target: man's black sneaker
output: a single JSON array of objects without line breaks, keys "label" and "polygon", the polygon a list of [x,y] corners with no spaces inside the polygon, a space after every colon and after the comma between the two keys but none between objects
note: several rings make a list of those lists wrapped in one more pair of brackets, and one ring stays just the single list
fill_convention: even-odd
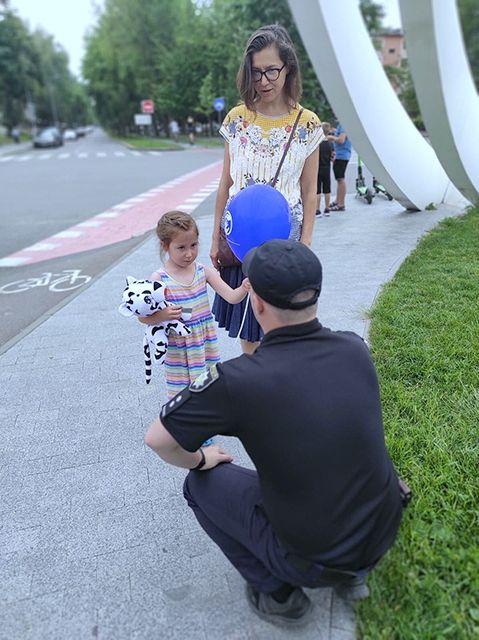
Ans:
[{"label": "man's black sneaker", "polygon": [[335,593],[340,597],[346,601],[350,602],[361,599],[366,599],[369,595],[369,589],[365,582],[363,578],[358,577],[351,581],[350,583],[336,586],[334,588]]},{"label": "man's black sneaker", "polygon": [[300,624],[306,621],[312,608],[311,601],[301,588],[295,587],[286,602],[282,603],[277,602],[271,594],[258,592],[251,585],[246,584],[246,597],[251,607],[256,614],[263,619],[272,623],[285,623],[289,625]]}]

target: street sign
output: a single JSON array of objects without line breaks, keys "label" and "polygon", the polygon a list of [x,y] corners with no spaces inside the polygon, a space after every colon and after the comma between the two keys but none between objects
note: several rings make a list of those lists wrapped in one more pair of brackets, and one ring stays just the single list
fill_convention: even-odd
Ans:
[{"label": "street sign", "polygon": [[134,121],[136,126],[150,126],[152,123],[152,116],[149,114],[135,114],[134,117]]},{"label": "street sign", "polygon": [[215,110],[219,112],[221,112],[225,107],[225,99],[222,97],[218,97],[214,100],[213,105]]},{"label": "street sign", "polygon": [[154,102],[151,100],[143,100],[141,103],[141,107],[142,113],[146,114],[150,114],[154,113]]}]

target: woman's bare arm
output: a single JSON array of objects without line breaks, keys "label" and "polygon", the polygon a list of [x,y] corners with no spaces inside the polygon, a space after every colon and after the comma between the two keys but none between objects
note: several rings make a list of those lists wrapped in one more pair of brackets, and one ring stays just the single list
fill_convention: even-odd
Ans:
[{"label": "woman's bare arm", "polygon": [[219,268],[218,257],[218,246],[220,231],[221,218],[224,211],[229,194],[229,189],[233,183],[230,173],[229,143],[225,143],[223,169],[218,191],[215,208],[214,224],[212,238],[212,243],[210,251],[210,256],[213,266],[217,269]]},{"label": "woman's bare arm", "polygon": [[317,194],[317,178],[319,166],[319,154],[316,149],[306,160],[300,179],[301,197],[303,205],[303,219],[301,235],[300,241],[310,248],[315,218]]}]

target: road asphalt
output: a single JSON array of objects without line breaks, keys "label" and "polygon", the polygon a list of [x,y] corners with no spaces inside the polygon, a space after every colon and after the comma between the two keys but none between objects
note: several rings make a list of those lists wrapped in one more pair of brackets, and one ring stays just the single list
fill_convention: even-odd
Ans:
[{"label": "road asphalt", "polygon": [[[315,605],[313,618],[304,628],[292,631],[271,626],[251,613],[245,600],[243,580],[202,531],[181,495],[185,471],[166,465],[143,444],[144,433],[167,399],[162,369],[155,369],[151,386],[144,385],[141,324],[121,317],[118,312],[125,276],[146,277],[160,265],[157,242],[152,238],[121,260],[92,284],[0,356],[1,395],[0,570],[0,638],[5,640],[56,639],[147,640],[277,640],[297,638],[304,640],[352,640],[356,637],[353,609],[327,589],[309,591]],[[385,281],[389,280],[420,238],[441,219],[462,213],[442,206],[434,211],[408,212],[378,195],[371,204],[349,195],[346,210],[316,220],[312,247],[324,265],[324,285],[317,314],[322,323],[334,329],[348,329],[366,337],[368,328],[366,315]],[[213,216],[198,217],[201,243],[199,261],[207,263]],[[237,464],[252,465],[238,440],[218,437],[216,442],[232,453]],[[241,354],[239,345],[218,330],[223,360]]]}]

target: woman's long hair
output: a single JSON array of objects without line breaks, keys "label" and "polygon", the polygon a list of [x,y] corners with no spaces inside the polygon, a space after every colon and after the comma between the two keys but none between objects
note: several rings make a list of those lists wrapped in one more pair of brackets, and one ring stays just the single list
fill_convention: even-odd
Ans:
[{"label": "woman's long hair", "polygon": [[285,82],[284,89],[289,103],[292,108],[296,105],[302,94],[302,86],[298,58],[292,41],[286,29],[280,25],[274,24],[262,27],[255,31],[248,41],[237,77],[237,86],[242,99],[249,110],[256,111],[255,102],[258,96],[252,77],[252,58],[253,54],[269,47],[275,47],[278,51],[280,59],[289,69]]}]

